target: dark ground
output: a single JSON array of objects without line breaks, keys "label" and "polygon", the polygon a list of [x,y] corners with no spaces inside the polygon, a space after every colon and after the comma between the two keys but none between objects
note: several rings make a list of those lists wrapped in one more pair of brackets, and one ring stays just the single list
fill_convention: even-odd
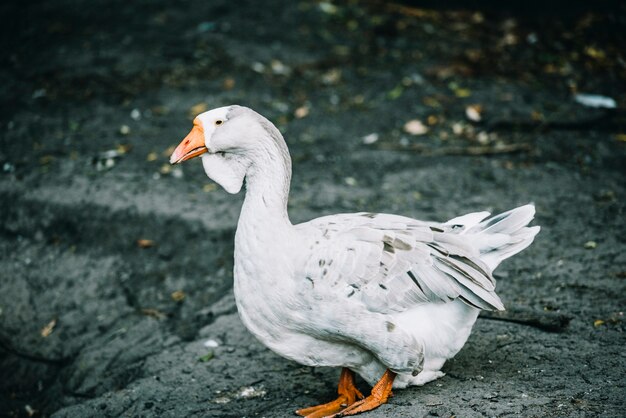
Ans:
[{"label": "dark ground", "polygon": [[[626,265],[624,216],[626,136],[626,23],[624,5],[585,11],[585,3],[544,9],[540,1],[510,12],[473,1],[471,10],[436,10],[379,2],[316,3],[303,1],[237,2],[55,0],[46,2],[2,3],[0,87],[0,220],[0,409],[2,416],[109,417],[289,417],[296,408],[331,400],[339,370],[312,370],[275,356],[254,339],[241,325],[232,300],[232,240],[242,196],[230,196],[207,180],[198,162],[170,169],[166,157],[189,129],[191,116],[207,108],[236,103],[250,106],[274,121],[285,134],[295,162],[290,210],[293,222],[342,211],[382,211],[438,221],[485,208],[497,212],[532,201],[537,205],[536,223],[544,227],[533,246],[498,269],[499,293],[514,317],[571,317],[570,325],[558,334],[522,324],[480,318],[466,347],[444,368],[448,376],[424,387],[404,390],[367,417],[477,416],[622,417],[626,403],[625,297]],[[590,109],[573,101],[577,91],[607,95],[618,101],[616,110]],[[404,124],[416,118],[429,128],[426,135],[405,133]],[[468,121],[465,108],[474,105],[481,121]]]}]

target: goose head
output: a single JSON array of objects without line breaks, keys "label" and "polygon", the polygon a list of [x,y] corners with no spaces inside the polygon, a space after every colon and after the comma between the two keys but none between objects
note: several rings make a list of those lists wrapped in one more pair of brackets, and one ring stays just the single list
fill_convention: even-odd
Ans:
[{"label": "goose head", "polygon": [[201,157],[205,173],[228,192],[234,194],[240,191],[245,177],[258,166],[272,160],[273,155],[277,152],[288,159],[288,153],[285,143],[277,129],[265,118],[248,108],[235,105],[217,108],[200,114],[193,120],[193,128],[177,147],[170,158],[170,164],[177,164],[196,157]]}]

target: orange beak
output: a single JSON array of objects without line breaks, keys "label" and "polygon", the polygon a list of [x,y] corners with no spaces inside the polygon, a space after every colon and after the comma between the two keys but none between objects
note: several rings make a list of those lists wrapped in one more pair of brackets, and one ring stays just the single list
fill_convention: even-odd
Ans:
[{"label": "orange beak", "polygon": [[205,145],[205,141],[203,128],[198,120],[194,120],[194,126],[190,132],[176,148],[170,158],[170,164],[177,164],[198,156],[209,151]]}]

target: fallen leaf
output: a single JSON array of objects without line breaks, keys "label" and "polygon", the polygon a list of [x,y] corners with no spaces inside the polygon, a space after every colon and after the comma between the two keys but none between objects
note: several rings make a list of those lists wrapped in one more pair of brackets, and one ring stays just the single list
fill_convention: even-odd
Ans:
[{"label": "fallen leaf", "polygon": [[308,116],[310,110],[308,106],[305,105],[298,108],[294,111],[294,115],[297,119],[301,119],[307,116]]},{"label": "fallen leaf", "polygon": [[603,51],[597,48],[592,46],[587,46],[584,51],[586,55],[597,60],[601,60],[605,58],[606,58],[606,53]]},{"label": "fallen leaf", "polygon": [[43,338],[45,338],[49,336],[53,332],[54,328],[56,325],[56,319],[53,319],[46,325],[42,328],[40,333]]},{"label": "fallen leaf", "polygon": [[440,102],[435,98],[434,97],[426,96],[428,97],[424,97],[422,101],[424,105],[434,108],[439,108],[442,106]]},{"label": "fallen leaf", "polygon": [[466,107],[465,111],[466,117],[470,120],[474,122],[480,122],[482,119],[482,106],[478,104],[474,104]]},{"label": "fallen leaf", "polygon": [[167,174],[171,173],[172,169],[172,167],[171,165],[166,163],[167,164],[164,164],[160,167],[159,172],[162,174]]},{"label": "fallen leaf", "polygon": [[207,362],[214,358],[214,352],[212,351],[208,351],[207,354],[204,355],[198,358],[198,361],[203,362]]},{"label": "fallen leaf", "polygon": [[164,319],[168,316],[166,314],[156,309],[150,308],[143,308],[142,310],[141,308],[141,313],[147,316],[149,316],[161,320],[159,319]]},{"label": "fallen leaf", "polygon": [[593,327],[598,327],[605,324],[605,321],[601,319],[596,319],[598,320],[595,320],[593,324],[595,326]]},{"label": "fallen leaf", "polygon": [[194,117],[201,113],[202,113],[208,110],[208,104],[204,102],[200,102],[192,106],[189,110],[189,115],[190,117]]},{"label": "fallen leaf", "polygon": [[224,90],[231,90],[234,88],[236,83],[234,78],[230,77],[228,77],[223,80],[222,86]]},{"label": "fallen leaf", "polygon": [[217,190],[217,185],[214,183],[208,183],[203,186],[203,191],[209,193],[207,192],[211,192]]},{"label": "fallen leaf", "polygon": [[40,157],[39,161],[40,165],[45,165],[50,164],[53,160],[54,162],[55,157],[51,155],[45,155],[41,157]]},{"label": "fallen leaf", "polygon": [[151,110],[154,115],[160,116],[165,115],[169,113],[169,108],[165,106],[155,106],[151,108]]},{"label": "fallen leaf", "polygon": [[118,155],[123,155],[127,153],[132,149],[132,145],[128,144],[118,144],[115,150],[117,151]]},{"label": "fallen leaf", "polygon": [[531,119],[534,121],[542,121],[546,118],[544,116],[541,112],[534,110],[531,113]]},{"label": "fallen leaf", "polygon": [[270,67],[271,67],[273,73],[279,75],[289,75],[291,72],[291,68],[283,63],[282,61],[276,59],[272,59],[270,63]]},{"label": "fallen leaf", "polygon": [[433,115],[429,115],[427,118],[427,124],[431,126],[437,124],[438,120],[437,116]]},{"label": "fallen leaf", "polygon": [[181,290],[176,290],[178,291],[174,291],[171,295],[172,299],[176,302],[180,302],[184,300],[186,296],[185,293]]},{"label": "fallen leaf", "polygon": [[322,82],[327,85],[333,85],[338,83],[341,79],[342,73],[340,69],[336,68],[335,68],[328,71],[322,75]]},{"label": "fallen leaf", "polygon": [[138,239],[136,242],[139,247],[142,248],[150,248],[155,246],[155,242],[153,240],[149,239]]},{"label": "fallen leaf", "polygon": [[169,158],[169,157],[174,151],[176,147],[177,146],[172,145],[163,151],[162,155]]},{"label": "fallen leaf", "polygon": [[397,84],[392,90],[388,92],[387,96],[390,100],[394,100],[398,98],[402,95],[404,91],[404,86],[403,88],[402,84]]},{"label": "fallen leaf", "polygon": [[459,88],[454,91],[456,97],[461,98],[463,98],[470,97],[472,93],[470,92],[472,91],[466,88]]},{"label": "fallen leaf", "polygon": [[427,127],[419,120],[416,119],[406,122],[403,128],[405,132],[409,133],[409,134],[417,136],[426,134],[428,131],[428,127]]}]

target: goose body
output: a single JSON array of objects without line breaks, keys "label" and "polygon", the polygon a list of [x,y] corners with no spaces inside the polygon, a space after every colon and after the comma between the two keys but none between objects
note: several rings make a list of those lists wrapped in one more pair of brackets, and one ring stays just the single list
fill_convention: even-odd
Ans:
[{"label": "goose body", "polygon": [[[396,215],[368,213],[336,214],[293,226],[286,212],[291,172],[291,161],[282,135],[269,121],[250,109],[238,106],[228,106],[203,113],[194,120],[194,128],[172,155],[173,164],[200,155],[208,176],[232,193],[240,191],[245,178],[246,194],[235,236],[234,290],[238,311],[245,326],[265,345],[280,355],[305,365],[344,367],[338,391],[342,400],[297,412],[310,417],[363,412],[384,403],[391,389],[423,384],[442,376],[441,367],[463,347],[481,310],[503,310],[504,306],[496,293],[492,273],[499,263],[530,245],[540,228],[527,226],[534,216],[534,206],[526,205],[492,217],[486,212],[472,213],[442,223],[426,222]],[[352,385],[352,372],[358,373],[374,387],[371,396],[358,402],[360,393]]]}]

